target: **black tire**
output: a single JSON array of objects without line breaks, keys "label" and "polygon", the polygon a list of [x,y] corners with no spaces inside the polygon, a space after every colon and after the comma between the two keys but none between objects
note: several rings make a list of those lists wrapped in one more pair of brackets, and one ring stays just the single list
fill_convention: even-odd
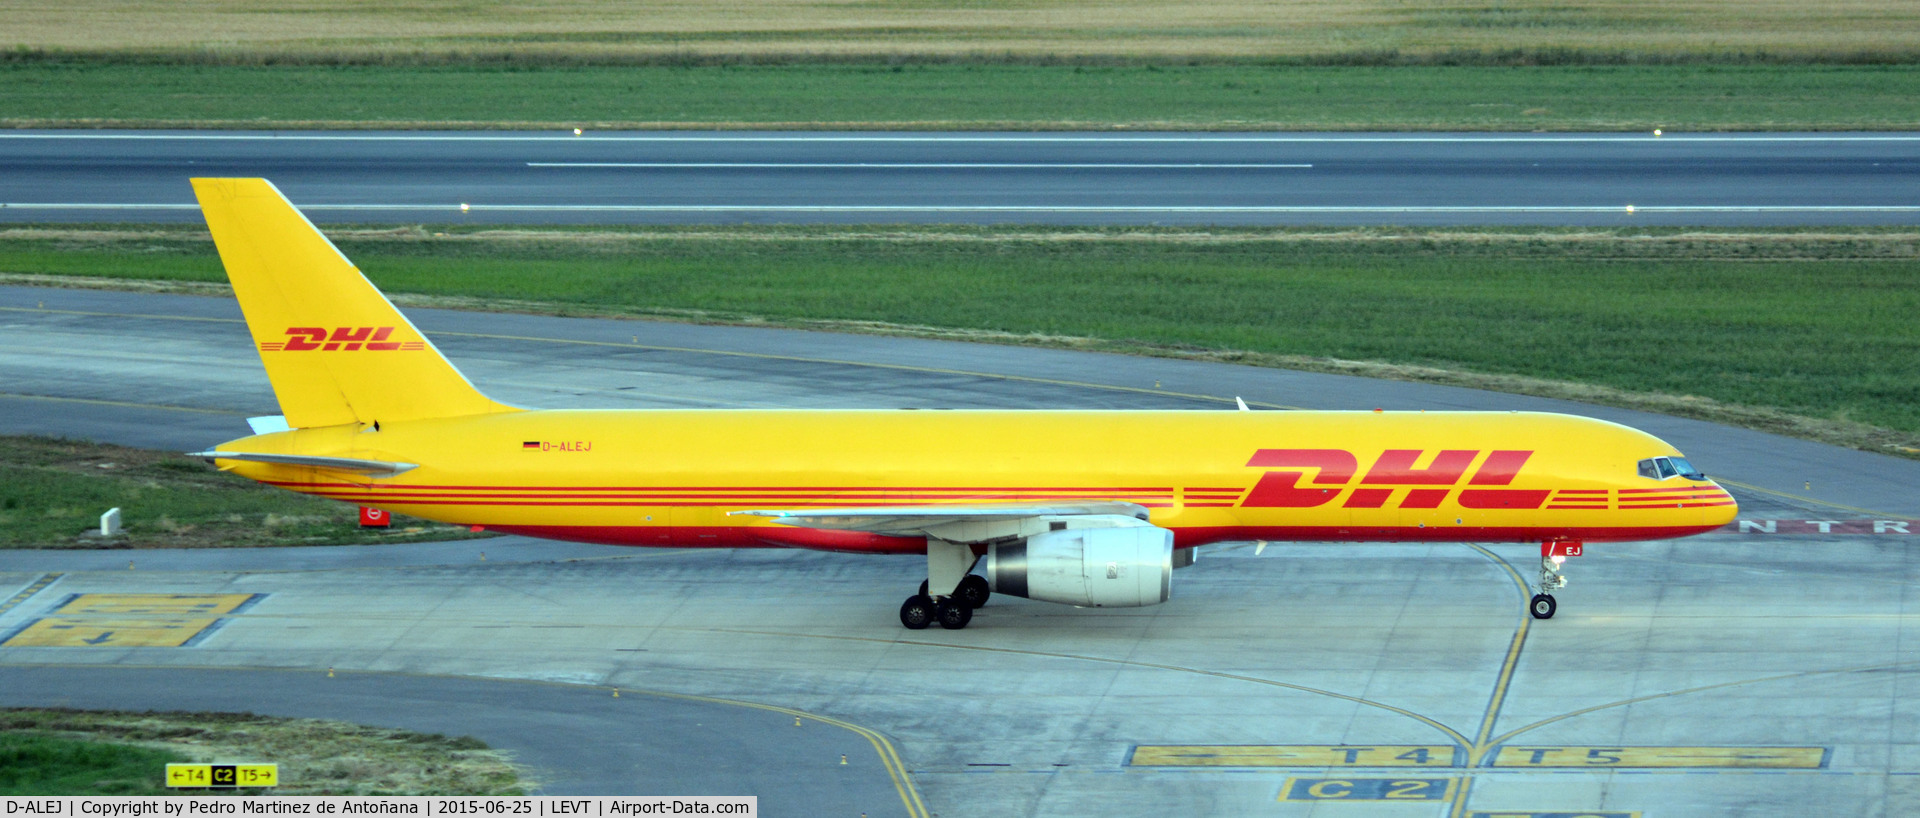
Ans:
[{"label": "black tire", "polygon": [[920,583],[918,593],[923,596],[930,596],[929,591],[929,580],[924,580]]},{"label": "black tire", "polygon": [[900,618],[904,627],[914,630],[926,629],[934,621],[937,612],[935,602],[923,593],[909,598],[904,602],[900,610]]},{"label": "black tire", "polygon": [[969,574],[961,582],[955,590],[955,597],[965,603],[968,607],[977,609],[983,606],[991,596],[991,589],[986,579],[980,575]]},{"label": "black tire", "polygon": [[1553,618],[1557,608],[1557,602],[1551,594],[1536,594],[1530,599],[1529,611],[1533,618],[1543,620]]},{"label": "black tire", "polygon": [[965,628],[972,618],[973,609],[960,600],[954,599],[940,600],[935,606],[935,615],[943,628],[953,630]]}]

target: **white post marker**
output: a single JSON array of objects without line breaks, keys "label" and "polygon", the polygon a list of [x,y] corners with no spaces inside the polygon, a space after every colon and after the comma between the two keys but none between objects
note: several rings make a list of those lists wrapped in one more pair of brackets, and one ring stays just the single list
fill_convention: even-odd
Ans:
[{"label": "white post marker", "polygon": [[99,532],[102,537],[114,537],[122,532],[121,508],[116,507],[101,515]]}]

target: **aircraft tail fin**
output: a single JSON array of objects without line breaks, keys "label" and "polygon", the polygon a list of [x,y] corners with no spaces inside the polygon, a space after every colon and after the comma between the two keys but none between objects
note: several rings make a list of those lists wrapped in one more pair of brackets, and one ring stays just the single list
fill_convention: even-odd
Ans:
[{"label": "aircraft tail fin", "polygon": [[484,396],[266,179],[192,179],[194,189],[288,425],[299,428],[517,411]]}]

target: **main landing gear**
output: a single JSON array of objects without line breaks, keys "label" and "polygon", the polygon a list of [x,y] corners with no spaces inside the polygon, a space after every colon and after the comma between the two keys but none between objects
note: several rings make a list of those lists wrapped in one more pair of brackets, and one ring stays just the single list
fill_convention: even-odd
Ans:
[{"label": "main landing gear", "polygon": [[924,629],[936,621],[945,629],[962,629],[970,622],[974,609],[982,607],[992,594],[985,577],[969,574],[964,577],[951,595],[936,599],[928,595],[928,583],[923,581],[917,594],[903,602],[900,613],[902,624],[909,629]]},{"label": "main landing gear", "polygon": [[1536,619],[1551,619],[1557,611],[1557,602],[1551,592],[1566,586],[1566,579],[1558,569],[1566,558],[1581,555],[1583,543],[1563,541],[1549,541],[1542,544],[1541,570],[1538,591],[1529,601],[1529,614]]},{"label": "main landing gear", "polygon": [[[970,622],[974,609],[983,606],[992,593],[985,578],[969,573],[979,558],[970,545],[928,537],[928,581],[921,583],[918,593],[903,602],[900,613],[901,623],[909,629],[924,629],[936,621],[945,629],[962,629]],[[949,593],[929,594],[930,588],[949,589]]]}]

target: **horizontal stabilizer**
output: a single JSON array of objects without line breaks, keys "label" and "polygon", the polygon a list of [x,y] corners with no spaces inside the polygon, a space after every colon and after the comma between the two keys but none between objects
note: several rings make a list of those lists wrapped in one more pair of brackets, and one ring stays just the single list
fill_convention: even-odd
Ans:
[{"label": "horizontal stabilizer", "polygon": [[219,451],[189,452],[189,456],[206,458],[210,460],[233,460],[313,467],[383,477],[391,477],[416,468],[419,464],[348,458],[266,453],[254,453]]},{"label": "horizontal stabilizer", "polygon": [[263,435],[292,430],[284,415],[280,415],[268,416],[248,417],[247,421],[254,435]]},{"label": "horizontal stabilizer", "polygon": [[1090,501],[1034,505],[916,506],[787,510],[748,510],[729,512],[729,516],[740,515],[769,517],[779,524],[808,528],[902,535],[926,533],[926,529],[954,523],[1007,521],[1049,516],[1122,516],[1145,520],[1148,516],[1147,508],[1133,503],[1110,501]]}]

